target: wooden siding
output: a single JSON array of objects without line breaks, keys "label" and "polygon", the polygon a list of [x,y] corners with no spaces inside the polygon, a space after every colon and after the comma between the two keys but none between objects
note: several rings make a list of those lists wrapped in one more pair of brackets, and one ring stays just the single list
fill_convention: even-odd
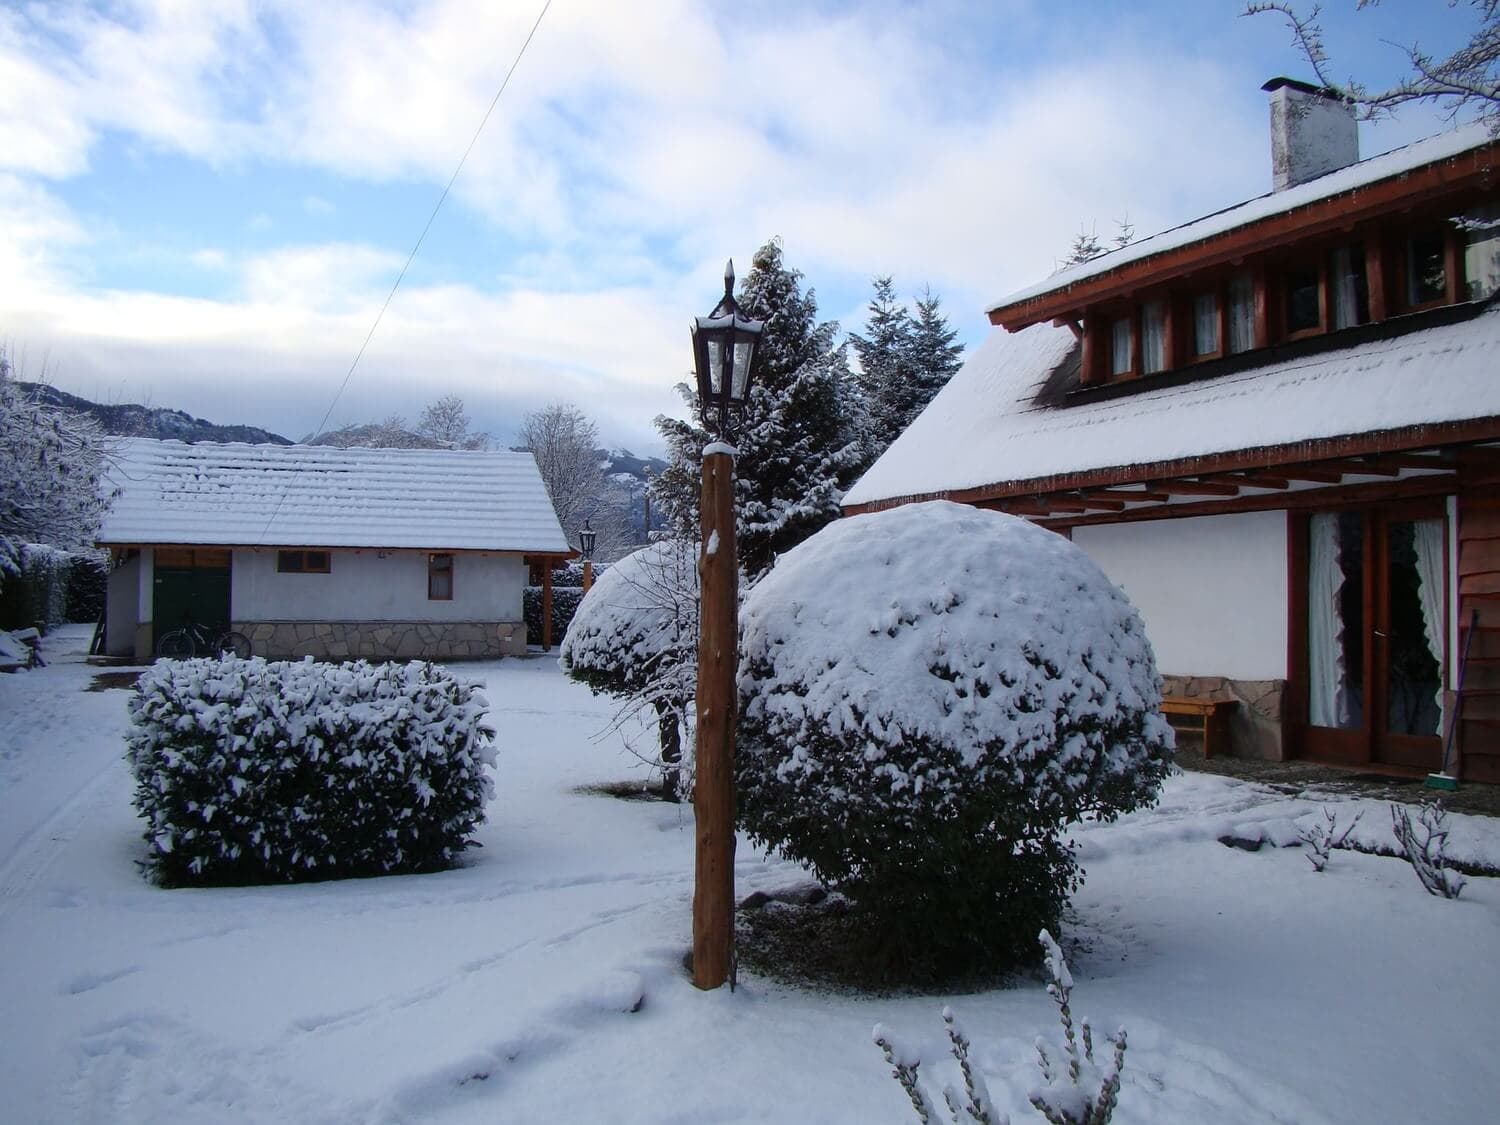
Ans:
[{"label": "wooden siding", "polygon": [[[1493,488],[1459,496],[1459,553],[1458,566],[1460,627],[1459,652],[1468,647],[1468,659],[1464,675],[1462,712],[1459,736],[1462,776],[1467,780],[1500,784],[1500,500]],[[1477,613],[1477,628],[1470,639],[1471,623]]]}]

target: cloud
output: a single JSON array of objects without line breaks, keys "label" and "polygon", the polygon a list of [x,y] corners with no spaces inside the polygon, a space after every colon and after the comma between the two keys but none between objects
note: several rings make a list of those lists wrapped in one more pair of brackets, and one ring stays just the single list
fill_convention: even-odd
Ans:
[{"label": "cloud", "polygon": [[308,214],[317,217],[325,217],[334,214],[337,209],[335,205],[322,197],[315,195],[307,195],[302,201],[303,210]]}]

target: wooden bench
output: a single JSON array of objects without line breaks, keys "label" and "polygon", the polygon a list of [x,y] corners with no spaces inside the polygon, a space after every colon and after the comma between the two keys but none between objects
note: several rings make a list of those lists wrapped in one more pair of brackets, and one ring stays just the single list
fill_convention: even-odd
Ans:
[{"label": "wooden bench", "polygon": [[1164,696],[1159,709],[1163,715],[1197,720],[1195,725],[1184,724],[1181,729],[1196,731],[1202,735],[1204,758],[1213,758],[1215,744],[1225,742],[1228,737],[1228,717],[1237,704],[1237,700],[1200,697]]}]

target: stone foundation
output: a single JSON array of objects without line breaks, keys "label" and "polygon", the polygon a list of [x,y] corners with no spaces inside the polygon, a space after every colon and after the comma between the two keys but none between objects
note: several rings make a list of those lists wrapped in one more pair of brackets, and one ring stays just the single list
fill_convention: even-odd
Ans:
[{"label": "stone foundation", "polygon": [[475,660],[526,654],[526,628],[524,622],[378,622],[235,622],[231,627],[249,637],[254,655],[272,659],[299,659],[308,655],[316,659],[376,659]]},{"label": "stone foundation", "polygon": [[1239,700],[1240,705],[1231,712],[1229,727],[1229,744],[1225,751],[1232,756],[1282,762],[1287,757],[1283,737],[1283,708],[1286,684],[1284,680],[1254,681],[1231,680],[1224,677],[1198,677],[1163,674],[1163,694],[1168,695]]}]

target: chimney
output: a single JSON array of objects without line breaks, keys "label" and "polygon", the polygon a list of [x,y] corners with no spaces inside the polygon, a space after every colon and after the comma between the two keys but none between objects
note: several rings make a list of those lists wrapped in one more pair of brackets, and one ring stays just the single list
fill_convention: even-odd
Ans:
[{"label": "chimney", "polygon": [[1273,190],[1279,192],[1355,163],[1359,160],[1357,123],[1352,106],[1334,90],[1279,76],[1267,82],[1262,89],[1270,94]]}]

